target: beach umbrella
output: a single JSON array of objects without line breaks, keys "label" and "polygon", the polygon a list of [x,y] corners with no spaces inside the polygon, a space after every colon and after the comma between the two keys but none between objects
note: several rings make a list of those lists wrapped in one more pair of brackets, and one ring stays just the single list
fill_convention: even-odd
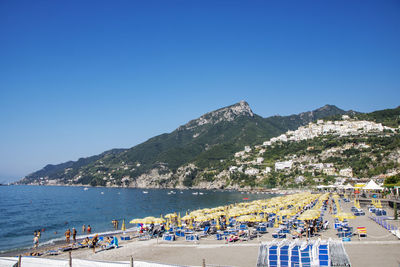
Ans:
[{"label": "beach umbrella", "polygon": [[178,223],[178,227],[181,227],[182,226],[180,214],[179,212],[178,216],[178,220],[177,218]]},{"label": "beach umbrella", "polygon": [[194,228],[193,225],[193,221],[190,221],[189,223],[189,227],[187,228],[192,229]]},{"label": "beach umbrella", "polygon": [[136,224],[141,223],[142,219],[138,218],[132,220],[128,223],[132,224]]},{"label": "beach umbrella", "polygon": [[186,215],[182,217],[181,220],[189,220],[194,218],[194,216],[190,215]]},{"label": "beach umbrella", "polygon": [[236,217],[236,221],[241,222],[252,222],[250,221],[254,220],[255,216],[248,215],[244,215],[242,216],[241,216],[237,218]]},{"label": "beach umbrella", "polygon": [[332,215],[342,221],[345,219],[355,219],[355,215],[354,215],[350,213],[342,212],[337,213],[336,215]]},{"label": "beach umbrella", "polygon": [[166,220],[162,218],[155,218],[153,222],[155,224],[161,224],[166,222]]},{"label": "beach umbrella", "polygon": [[219,219],[216,219],[216,229],[219,230],[220,228],[220,226]]},{"label": "beach umbrella", "polygon": [[210,219],[213,219],[208,216],[199,216],[194,219],[194,220],[198,222],[202,222],[212,220]]},{"label": "beach umbrella", "polygon": [[126,231],[125,221],[124,219],[121,227],[122,232],[123,231]]},{"label": "beach umbrella", "polygon": [[311,220],[319,218],[320,215],[318,211],[314,210],[306,210],[305,212],[301,214],[298,218],[298,220]]},{"label": "beach umbrella", "polygon": [[157,218],[156,218],[152,216],[149,216],[142,219],[142,221],[143,224],[150,224],[154,222]]},{"label": "beach umbrella", "polygon": [[171,213],[164,216],[164,217],[169,219],[177,217],[177,214],[175,213]]}]

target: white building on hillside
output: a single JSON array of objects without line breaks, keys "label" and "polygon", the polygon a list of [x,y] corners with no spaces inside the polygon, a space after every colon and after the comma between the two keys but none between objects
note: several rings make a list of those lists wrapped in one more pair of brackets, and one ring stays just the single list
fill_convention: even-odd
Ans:
[{"label": "white building on hillside", "polygon": [[353,177],[353,173],[352,168],[344,168],[346,169],[342,169],[339,171],[339,175],[342,176],[349,177]]},{"label": "white building on hillside", "polygon": [[264,160],[264,158],[263,157],[259,157],[257,158],[256,159],[256,164],[261,164]]},{"label": "white building on hillside", "polygon": [[271,168],[270,167],[266,167],[264,171],[262,171],[266,174],[270,173],[271,172]]},{"label": "white building on hillside", "polygon": [[259,170],[254,168],[249,168],[245,170],[245,174],[250,175],[255,175],[259,173]]},{"label": "white building on hillside", "polygon": [[291,160],[288,161],[278,162],[275,163],[275,171],[287,169],[291,169],[293,164],[293,161]]}]

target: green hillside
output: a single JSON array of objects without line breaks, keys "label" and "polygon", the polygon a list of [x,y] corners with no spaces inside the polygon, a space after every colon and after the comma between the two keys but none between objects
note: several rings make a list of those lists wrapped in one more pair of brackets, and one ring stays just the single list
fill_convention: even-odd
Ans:
[{"label": "green hillside", "polygon": [[[47,180],[56,180],[66,184],[78,184],[105,185],[110,181],[116,185],[128,184],[133,181],[139,176],[156,168],[158,172],[175,174],[180,166],[193,162],[199,170],[210,167],[230,157],[234,153],[240,150],[245,146],[260,143],[270,138],[318,119],[339,114],[345,114],[345,111],[341,110],[334,106],[327,105],[314,111],[288,116],[278,116],[263,118],[253,113],[247,103],[243,102],[208,113],[195,120],[191,121],[168,134],[164,134],[151,138],[145,142],[129,149],[123,150],[117,150],[112,153],[105,153],[74,162],[70,162],[46,167],[25,177],[21,182],[26,183],[37,182],[40,178]],[[129,178],[124,180],[124,176]]]}]

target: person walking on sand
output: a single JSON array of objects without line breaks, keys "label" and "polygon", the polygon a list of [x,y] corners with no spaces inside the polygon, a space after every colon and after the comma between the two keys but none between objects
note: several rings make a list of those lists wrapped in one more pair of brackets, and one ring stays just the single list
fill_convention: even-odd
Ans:
[{"label": "person walking on sand", "polygon": [[73,226],[72,232],[73,240],[74,244],[76,241],[76,236],[77,232],[75,228]]},{"label": "person walking on sand", "polygon": [[84,235],[86,231],[86,227],[85,224],[83,224],[82,228],[82,232]]},{"label": "person walking on sand", "polygon": [[71,232],[69,228],[65,233],[66,241],[66,243],[70,243],[70,240]]}]

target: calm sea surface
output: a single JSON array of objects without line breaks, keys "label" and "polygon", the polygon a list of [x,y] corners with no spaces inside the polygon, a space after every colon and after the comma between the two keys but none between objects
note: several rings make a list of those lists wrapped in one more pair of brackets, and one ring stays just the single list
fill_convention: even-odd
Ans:
[{"label": "calm sea surface", "polygon": [[[128,228],[133,226],[128,223],[131,219],[152,216],[158,217],[174,211],[183,213],[200,208],[210,208],[242,201],[246,196],[251,200],[273,197],[272,195],[262,194],[242,194],[238,192],[227,192],[199,190],[173,190],[177,194],[167,194],[172,190],[146,189],[148,193],[144,194],[142,189],[120,188],[90,188],[86,190],[82,187],[21,186],[0,186],[0,252],[32,247],[33,237],[33,232],[38,229],[45,229],[39,243],[50,243],[63,238],[66,229],[75,227],[81,236],[82,224],[90,224],[94,232],[104,232],[113,230],[111,222],[114,218],[120,220],[125,219]],[[193,192],[202,192],[203,194],[194,195]]]}]

